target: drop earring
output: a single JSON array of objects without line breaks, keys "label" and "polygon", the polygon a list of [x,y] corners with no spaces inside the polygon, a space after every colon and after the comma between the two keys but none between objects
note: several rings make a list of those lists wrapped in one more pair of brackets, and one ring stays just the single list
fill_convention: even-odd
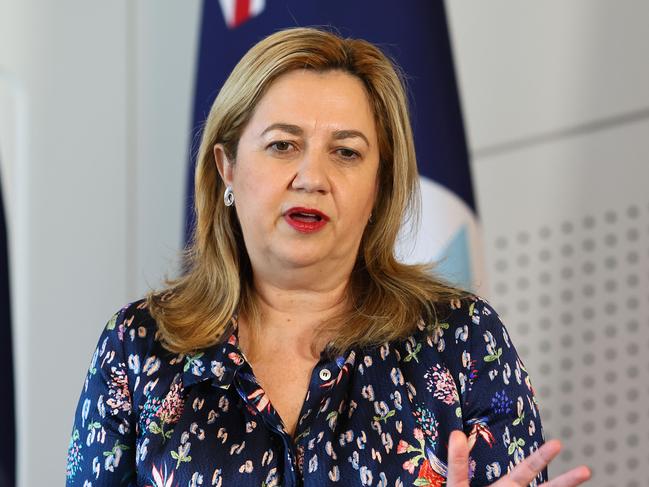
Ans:
[{"label": "drop earring", "polygon": [[234,203],[235,197],[231,186],[227,186],[224,193],[224,202],[227,207],[232,206]]}]

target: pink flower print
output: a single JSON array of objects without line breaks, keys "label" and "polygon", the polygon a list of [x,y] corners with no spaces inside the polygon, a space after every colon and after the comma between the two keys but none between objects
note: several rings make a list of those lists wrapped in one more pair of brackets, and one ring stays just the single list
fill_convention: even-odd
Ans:
[{"label": "pink flower print", "polygon": [[173,485],[174,474],[173,471],[168,475],[167,468],[164,464],[164,474],[162,466],[159,471],[155,466],[153,466],[152,473],[153,484],[145,486],[148,487],[172,487]]},{"label": "pink flower print", "polygon": [[[424,460],[419,470],[416,485],[436,485],[440,487],[444,484],[435,482],[444,481],[444,477],[437,473],[437,465],[431,466],[430,461],[426,456],[432,452],[426,448],[424,438],[427,433],[420,428],[414,428],[413,434],[420,447],[416,447],[401,439],[397,448],[397,454],[406,453],[411,454],[411,458],[403,463],[403,468],[412,474],[416,468],[420,466],[420,461]],[[433,459],[437,458],[432,455]]]},{"label": "pink flower print", "polygon": [[403,467],[406,470],[411,474],[413,474],[416,466],[414,463],[409,460],[408,460],[404,462]]},{"label": "pink flower print", "polygon": [[[167,430],[166,426],[177,423],[182,415],[184,409],[183,392],[183,386],[179,383],[174,383],[161,403],[158,398],[148,398],[141,413],[140,420],[140,429],[147,429],[154,434],[160,434],[163,438],[163,442],[170,438],[173,432],[173,428]],[[160,424],[153,420],[156,418],[160,419]]]},{"label": "pink flower print", "polygon": [[113,415],[118,414],[119,411],[130,412],[131,406],[130,393],[128,387],[128,381],[126,373],[123,369],[119,369],[115,367],[111,367],[108,396],[106,403],[111,409]]},{"label": "pink flower print", "polygon": [[427,388],[429,392],[433,392],[433,396],[448,405],[459,402],[459,397],[455,383],[451,374],[448,369],[437,364],[424,374],[427,381]]},{"label": "pink flower print", "polygon": [[397,453],[400,454],[405,453],[407,452],[409,447],[410,447],[410,444],[404,440],[400,440],[397,446]]},{"label": "pink flower print", "polygon": [[184,402],[182,397],[183,389],[182,385],[179,383],[174,383],[163,400],[160,408],[156,412],[156,416],[161,419],[162,422],[166,424],[173,424],[178,422],[183,412],[184,406]]}]

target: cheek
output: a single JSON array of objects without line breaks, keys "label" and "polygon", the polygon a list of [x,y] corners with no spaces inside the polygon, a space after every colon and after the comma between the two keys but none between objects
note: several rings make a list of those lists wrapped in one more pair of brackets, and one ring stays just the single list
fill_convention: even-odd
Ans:
[{"label": "cheek", "polygon": [[350,216],[346,219],[348,225],[357,226],[367,219],[372,211],[375,194],[375,186],[364,182],[361,184],[356,184],[347,189],[347,197],[344,199],[341,210],[341,214]]},{"label": "cheek", "polygon": [[368,213],[372,210],[377,194],[377,187],[376,178],[372,177],[372,175],[368,175],[367,177],[362,179],[362,181],[355,185],[355,197],[356,203],[360,210],[364,212],[367,211]]},{"label": "cheek", "polygon": [[238,207],[240,219],[248,222],[252,222],[256,225],[276,216],[280,204],[281,198],[276,174],[266,173],[259,171],[241,171],[237,186],[236,203]]}]

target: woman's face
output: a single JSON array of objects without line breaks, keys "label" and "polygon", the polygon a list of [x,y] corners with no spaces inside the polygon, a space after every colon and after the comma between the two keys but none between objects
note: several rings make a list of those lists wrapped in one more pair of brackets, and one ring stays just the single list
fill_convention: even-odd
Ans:
[{"label": "woman's face", "polygon": [[232,186],[235,197],[235,206],[253,268],[296,268],[323,263],[350,269],[355,261],[362,235],[372,210],[376,195],[379,160],[378,143],[374,119],[363,84],[358,78],[340,71],[321,73],[305,70],[296,70],[285,74],[274,81],[258,104],[238,143],[237,158],[233,165],[227,162],[220,144],[214,148],[220,172],[226,183]]}]

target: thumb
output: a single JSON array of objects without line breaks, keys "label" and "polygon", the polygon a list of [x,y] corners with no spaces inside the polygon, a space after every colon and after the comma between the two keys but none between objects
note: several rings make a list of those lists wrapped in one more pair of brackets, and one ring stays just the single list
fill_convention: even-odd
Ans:
[{"label": "thumb", "polygon": [[464,433],[458,430],[452,431],[449,439],[448,458],[448,470],[447,487],[469,487],[469,477],[468,479],[469,470],[468,461],[469,451],[467,439]]}]

